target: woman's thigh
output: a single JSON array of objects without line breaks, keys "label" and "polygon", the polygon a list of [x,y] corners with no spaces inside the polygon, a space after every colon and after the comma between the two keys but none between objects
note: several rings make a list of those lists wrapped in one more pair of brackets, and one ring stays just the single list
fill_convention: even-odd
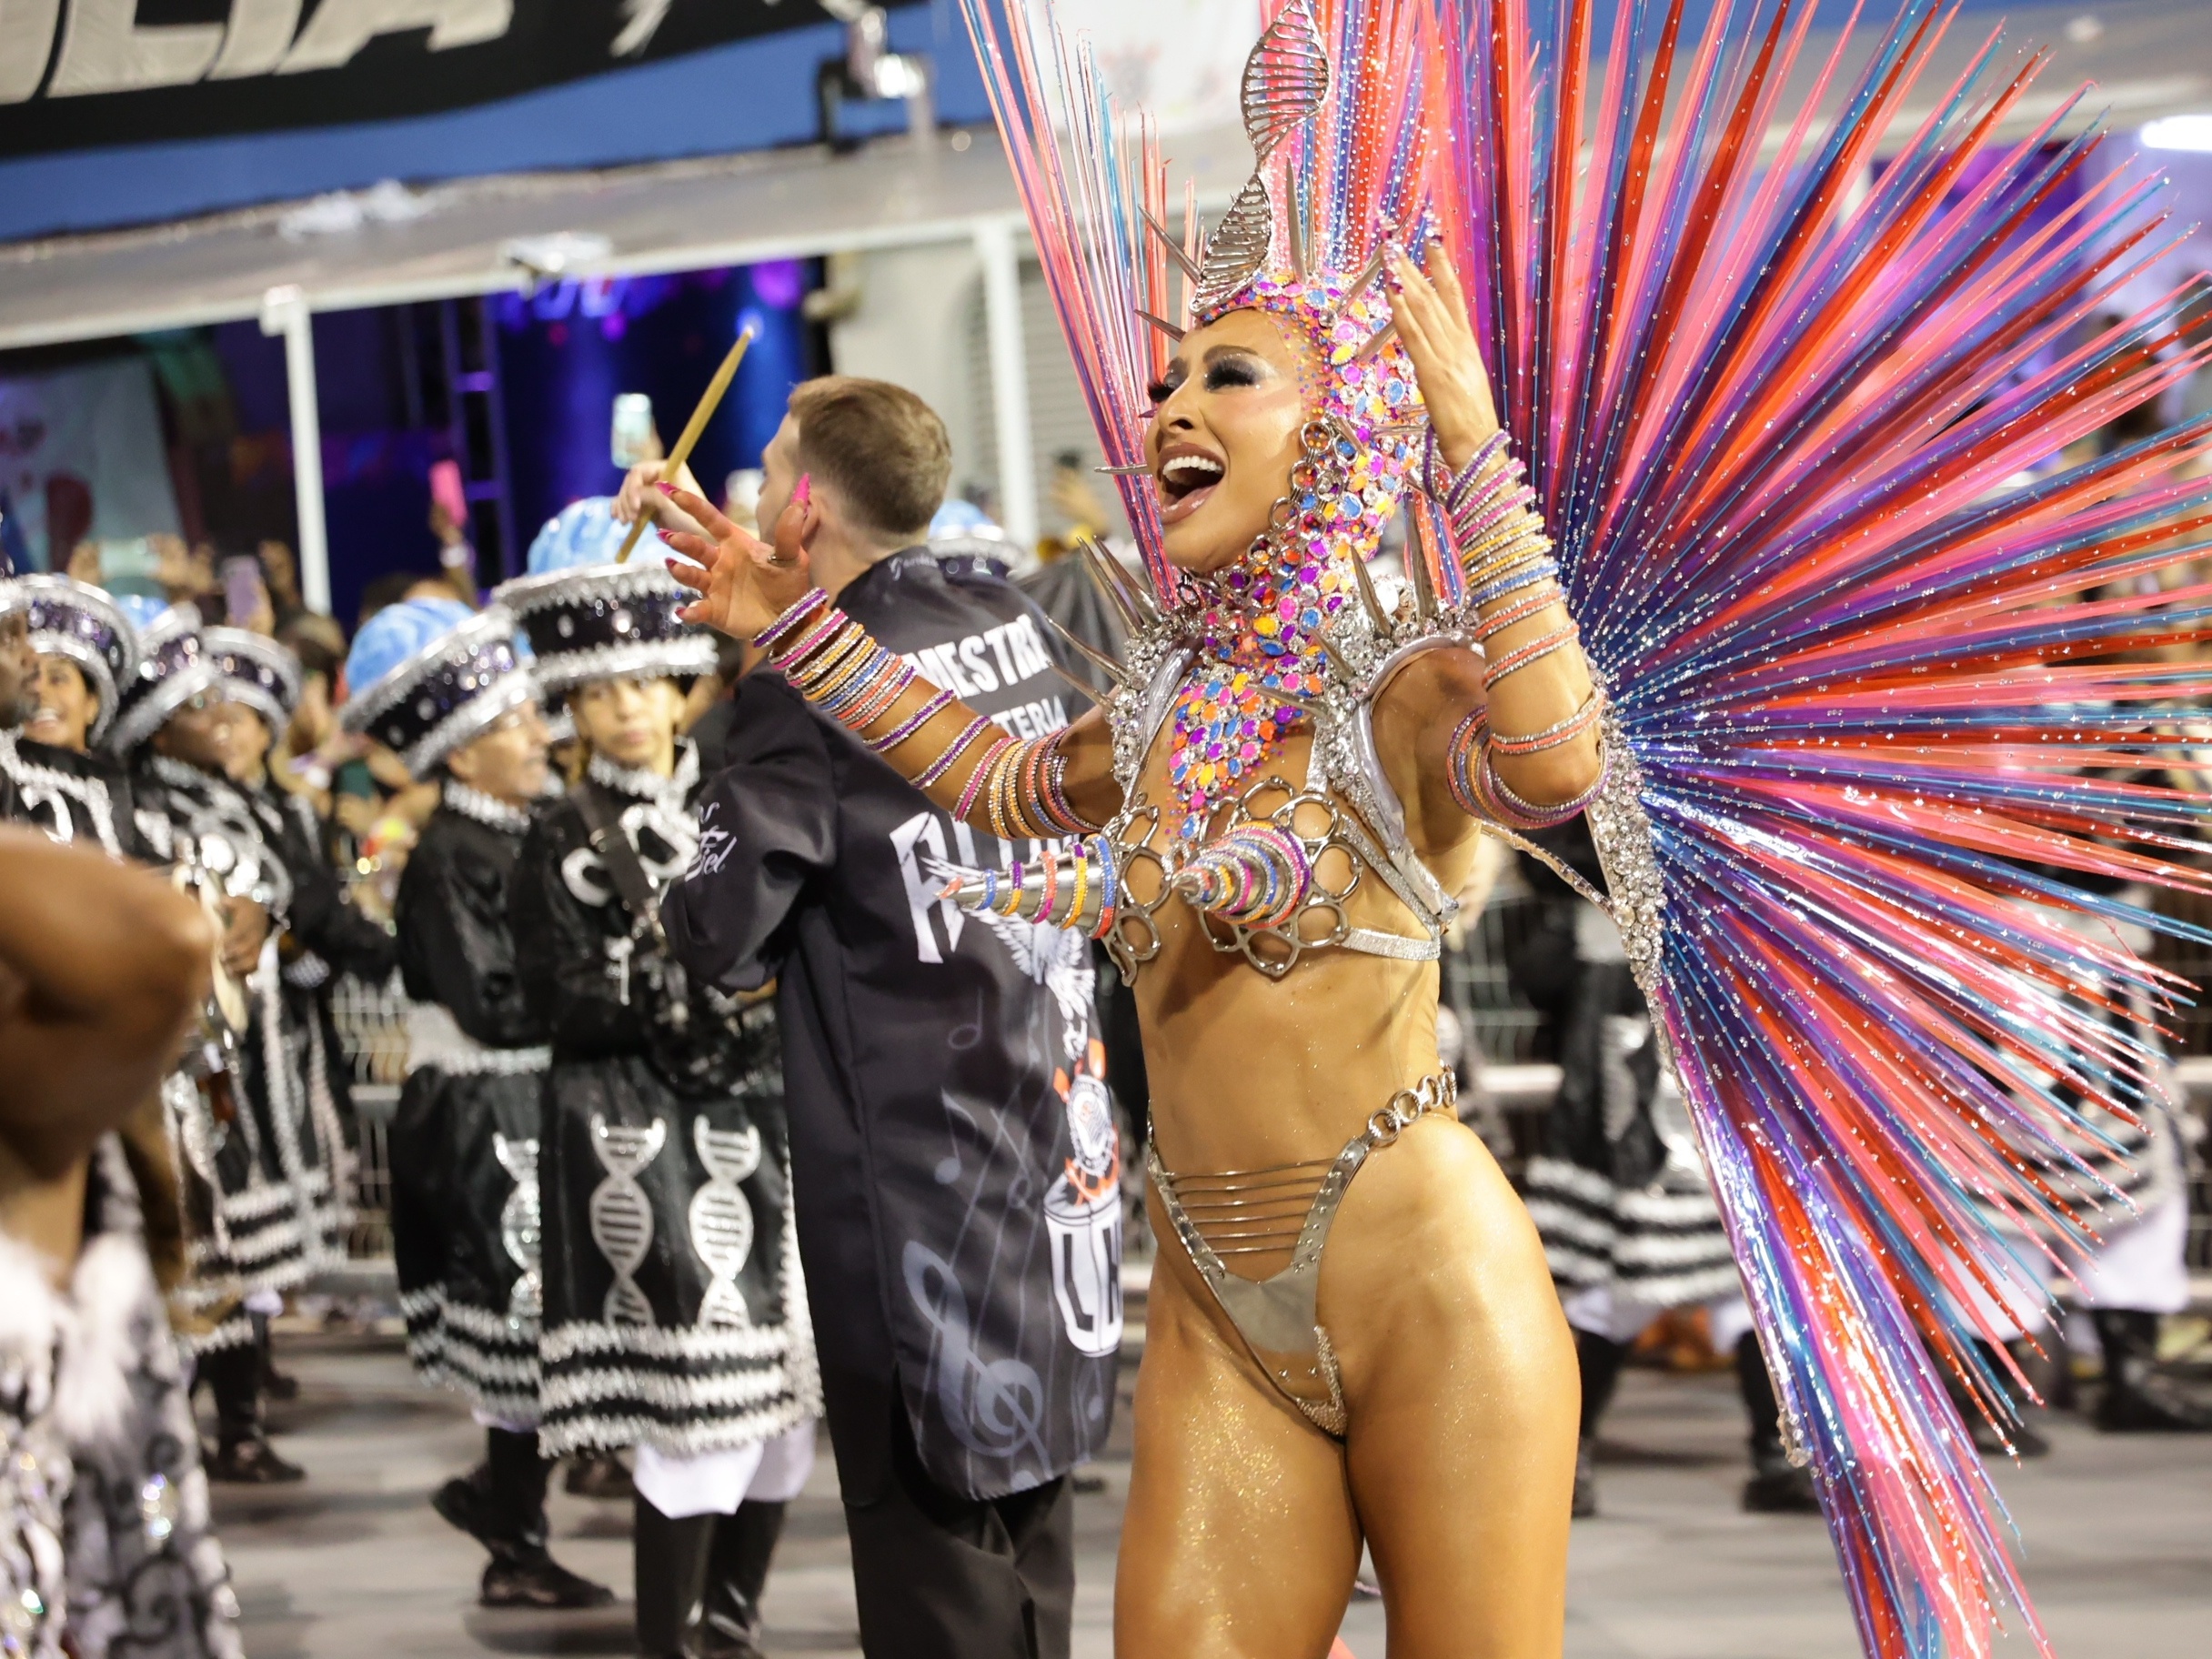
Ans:
[{"label": "woman's thigh", "polygon": [[1534,1231],[1517,1197],[1482,1144],[1457,1124],[1432,1120],[1372,1158],[1350,1188],[1323,1261],[1321,1312],[1342,1361],[1349,1409],[1347,1463],[1356,1506],[1384,1591],[1392,1659],[1557,1659],[1563,1641],[1566,1560],[1579,1396],[1574,1346]]},{"label": "woman's thigh", "polygon": [[1360,1555],[1360,1539],[1347,1489],[1342,1448],[1310,1424],[1275,1392],[1232,1334],[1171,1232],[1165,1230],[1147,1312],[1146,1348],[1137,1383],[1135,1456],[1120,1551],[1115,1608],[1116,1652],[1129,1659],[1323,1659],[1341,1623]]}]

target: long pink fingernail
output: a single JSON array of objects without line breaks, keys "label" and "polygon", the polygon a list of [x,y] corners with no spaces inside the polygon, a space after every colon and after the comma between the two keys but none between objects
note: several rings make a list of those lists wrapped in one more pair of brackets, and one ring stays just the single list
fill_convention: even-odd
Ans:
[{"label": "long pink fingernail", "polygon": [[676,492],[676,488],[672,483],[666,481],[656,481],[655,488],[665,496],[673,497]]},{"label": "long pink fingernail", "polygon": [[809,504],[811,493],[811,473],[802,473],[796,483],[792,494],[792,504],[803,508]]}]

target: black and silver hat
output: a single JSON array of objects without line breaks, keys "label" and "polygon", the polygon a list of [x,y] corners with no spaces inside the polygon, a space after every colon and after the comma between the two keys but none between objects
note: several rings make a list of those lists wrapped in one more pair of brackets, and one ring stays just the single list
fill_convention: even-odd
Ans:
[{"label": "black and silver hat", "polygon": [[548,699],[597,679],[697,676],[715,669],[717,656],[713,635],[682,620],[677,611],[693,598],[657,558],[628,564],[604,564],[519,578],[498,588],[493,598],[514,614],[534,650],[538,680]]},{"label": "black and silver hat", "polygon": [[116,716],[119,702],[138,662],[138,643],[127,618],[111,594],[62,575],[31,574],[7,581],[0,609],[25,611],[30,644],[36,654],[65,656],[80,669],[97,699],[98,711],[87,737],[99,743]]},{"label": "black and silver hat", "polygon": [[654,532],[642,538],[629,563],[613,562],[628,528],[613,519],[608,498],[591,498],[572,504],[543,528],[528,550],[528,574],[501,586],[492,597],[514,614],[535,653],[538,679],[548,699],[594,679],[694,676],[714,670],[717,662],[713,635],[682,620],[677,612],[693,598],[667,568],[668,549]]},{"label": "black and silver hat", "polygon": [[158,600],[148,600],[132,613],[138,621],[138,668],[123,689],[123,705],[107,734],[107,747],[118,754],[127,754],[168,724],[169,717],[203,692],[214,690],[222,679],[200,638],[200,613],[197,605],[168,605],[156,610]]},{"label": "black and silver hat", "polygon": [[392,749],[414,777],[425,778],[454,749],[472,740],[503,715],[538,697],[538,689],[526,649],[518,643],[515,618],[498,605],[478,613],[451,600],[407,600],[380,610],[361,627],[347,663],[349,697],[338,713],[342,726]]},{"label": "black and silver hat", "polygon": [[302,678],[298,659],[287,647],[261,634],[227,627],[213,627],[203,630],[203,648],[215,660],[226,697],[255,709],[274,733],[281,734],[289,723],[301,696]]}]

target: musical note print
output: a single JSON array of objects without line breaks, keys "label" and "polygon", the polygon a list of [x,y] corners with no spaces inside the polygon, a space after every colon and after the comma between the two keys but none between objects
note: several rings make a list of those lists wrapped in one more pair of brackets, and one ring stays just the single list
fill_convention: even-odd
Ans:
[{"label": "musical note print", "polygon": [[659,1154],[667,1141],[667,1121],[658,1117],[646,1128],[609,1124],[596,1111],[589,1118],[595,1154],[608,1174],[592,1193],[588,1205],[589,1228],[594,1241],[614,1272],[614,1281],[605,1298],[603,1316],[609,1324],[649,1327],[657,1323],[649,1303],[632,1276],[649,1252],[653,1232],[651,1203],[636,1179]]},{"label": "musical note print", "polygon": [[535,1138],[510,1138],[495,1131],[494,1155],[515,1183],[501,1210],[499,1220],[501,1244],[520,1272],[509,1292],[507,1319],[510,1331],[517,1332],[539,1320],[542,1312],[541,1204],[538,1173],[539,1141]]},{"label": "musical note print", "polygon": [[946,1129],[949,1151],[932,1167],[933,1177],[938,1185],[950,1185],[959,1180],[962,1172],[963,1162],[956,1124],[965,1124],[969,1135],[980,1139],[978,1124],[972,1113],[947,1092],[941,1096],[946,1120]]},{"label": "musical note print", "polygon": [[950,1430],[970,1452],[996,1458],[1010,1458],[1025,1452],[1036,1456],[1040,1471],[1051,1464],[1041,1431],[1045,1401],[1042,1382],[1033,1367],[1012,1356],[986,1361],[973,1348],[968,1300],[949,1262],[926,1246],[910,1239],[902,1252],[903,1277],[910,1298],[938,1335],[933,1370],[940,1413]]},{"label": "musical note print", "polygon": [[692,1248],[710,1274],[695,1323],[699,1329],[740,1329],[751,1325],[749,1312],[735,1280],[749,1255],[755,1237],[755,1222],[750,1204],[738,1184],[759,1169],[762,1144],[758,1129],[749,1125],[739,1131],[718,1131],[703,1117],[694,1120],[694,1145],[709,1178],[691,1198],[688,1216]]}]

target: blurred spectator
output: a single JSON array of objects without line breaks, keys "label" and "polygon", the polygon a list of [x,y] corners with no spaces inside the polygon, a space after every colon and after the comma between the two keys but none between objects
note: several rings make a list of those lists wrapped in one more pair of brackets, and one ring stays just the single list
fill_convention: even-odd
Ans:
[{"label": "blurred spectator", "polygon": [[299,618],[310,616],[302,598],[297,560],[291,547],[281,540],[265,539],[258,544],[257,556],[272,604],[274,618],[271,633],[281,638],[286,628]]},{"label": "blurred spectator", "polygon": [[451,590],[434,597],[456,597],[475,608],[478,602],[475,549],[468,537],[467,526],[454,516],[447,505],[434,495],[429,507],[429,526],[439,545],[439,558],[445,587]]},{"label": "blurred spectator", "polygon": [[747,530],[757,530],[757,508],[764,475],[759,468],[735,469],[727,475],[722,509],[726,517]]}]

